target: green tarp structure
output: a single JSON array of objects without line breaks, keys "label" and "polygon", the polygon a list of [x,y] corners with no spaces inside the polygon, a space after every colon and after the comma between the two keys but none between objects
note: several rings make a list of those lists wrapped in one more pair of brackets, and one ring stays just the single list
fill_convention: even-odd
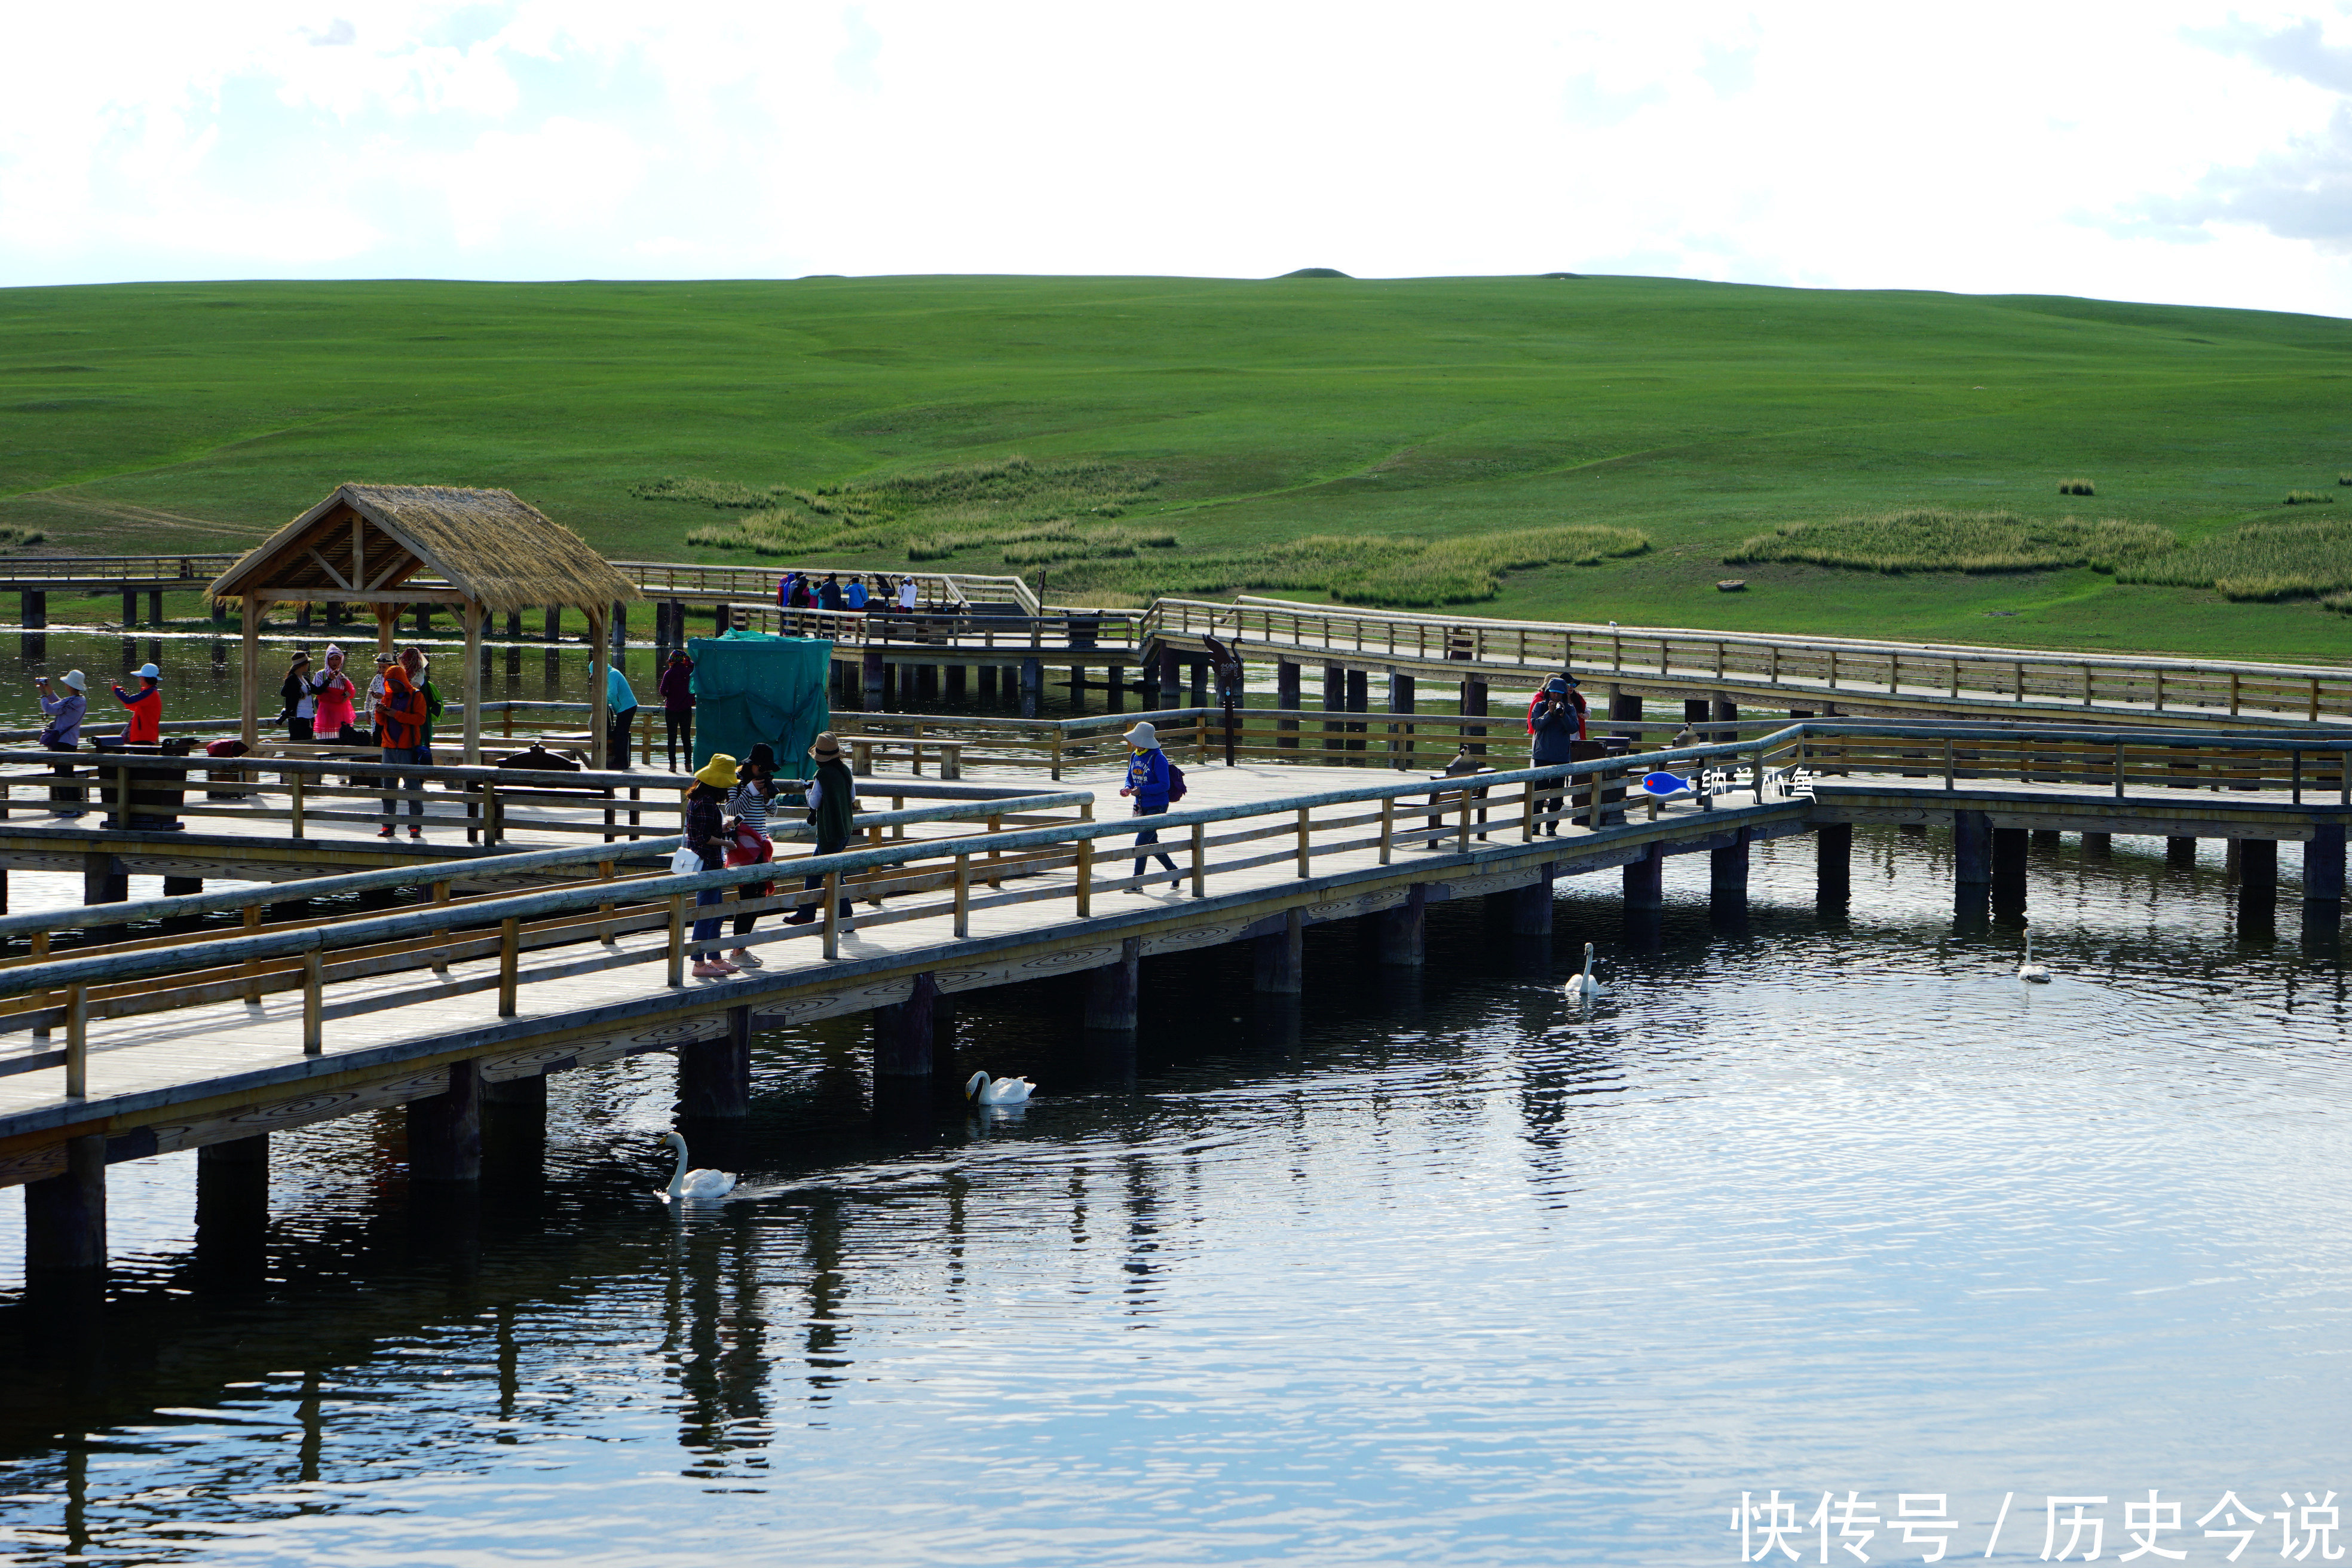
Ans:
[{"label": "green tarp structure", "polygon": [[828,680],[833,644],[827,640],[730,630],[719,638],[690,639],[687,648],[695,664],[691,686],[697,700],[693,758],[697,769],[719,752],[742,761],[753,744],[765,742],[774,749],[780,777],[809,777],[815,765],[806,753],[819,733],[829,728]]}]

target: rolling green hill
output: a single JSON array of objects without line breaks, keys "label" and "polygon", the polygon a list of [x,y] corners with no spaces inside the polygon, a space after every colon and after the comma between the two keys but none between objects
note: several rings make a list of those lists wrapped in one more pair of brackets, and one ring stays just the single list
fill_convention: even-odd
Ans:
[{"label": "rolling green hill", "polygon": [[[916,552],[971,571],[1047,569],[1056,597],[1268,584],[1297,595],[1406,594],[1441,579],[1476,613],[2305,658],[2347,658],[2352,626],[2307,591],[2351,586],[2352,321],[2051,298],[1795,290],[1643,279],[1280,279],[1264,281],[980,277],[656,284],[196,284],[0,291],[0,525],[44,531],[48,549],[226,548],[257,538],[345,479],[510,486],[614,554],[751,562],[717,541],[891,565]],[[2156,525],[2179,542],[2163,572],[2027,542],[2002,571],[1871,570],[1817,563],[1835,527],[1724,563],[1781,526],[1912,512],[2013,513],[2019,538],[2063,519]],[[2319,560],[2315,576],[2268,575],[2277,601],[2233,601],[2199,582],[2227,574],[2242,524],[2284,522],[2262,559]],[[2347,503],[2282,507],[2290,490]]]}]

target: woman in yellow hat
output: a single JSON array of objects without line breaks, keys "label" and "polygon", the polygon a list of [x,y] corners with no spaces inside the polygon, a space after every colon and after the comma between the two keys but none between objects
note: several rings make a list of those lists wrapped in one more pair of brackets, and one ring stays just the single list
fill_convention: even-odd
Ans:
[{"label": "woman in yellow hat", "polygon": [[[687,792],[683,846],[698,855],[704,871],[722,869],[725,856],[724,807],[728,791],[738,782],[736,760],[730,754],[715,753],[693,776],[695,783]],[[698,979],[721,979],[741,973],[736,965],[727,963],[717,951],[721,918],[698,919],[692,931],[693,974]],[[703,889],[696,896],[697,910],[722,904],[723,889]]]}]

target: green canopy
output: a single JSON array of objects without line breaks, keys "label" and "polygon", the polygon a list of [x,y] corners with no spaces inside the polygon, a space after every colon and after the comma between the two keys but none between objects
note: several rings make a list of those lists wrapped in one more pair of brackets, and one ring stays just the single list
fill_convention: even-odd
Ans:
[{"label": "green canopy", "polygon": [[753,744],[765,742],[774,749],[779,777],[810,777],[815,765],[806,753],[819,733],[830,727],[827,685],[833,645],[827,640],[730,630],[719,637],[690,640],[687,648],[695,664],[692,687],[697,701],[693,761],[697,769],[719,752],[742,761]]}]

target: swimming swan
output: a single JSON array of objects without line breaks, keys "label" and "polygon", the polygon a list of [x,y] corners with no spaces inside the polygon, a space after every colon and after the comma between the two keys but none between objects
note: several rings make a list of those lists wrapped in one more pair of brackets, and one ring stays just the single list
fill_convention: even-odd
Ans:
[{"label": "swimming swan", "polygon": [[1599,997],[1607,994],[1605,987],[1594,978],[1591,972],[1594,962],[1594,945],[1589,942],[1585,946],[1585,965],[1582,973],[1567,983],[1565,989],[1570,995],[1585,998]]},{"label": "swimming swan", "polygon": [[672,1177],[661,1194],[667,1201],[718,1198],[727,1195],[737,1184],[737,1175],[709,1169],[688,1170],[688,1154],[685,1140],[676,1132],[670,1132],[663,1141],[664,1147],[675,1149],[677,1159]]},{"label": "swimming swan", "polygon": [[2051,972],[2032,960],[2032,939],[2029,929],[2025,933],[2023,960],[2017,971],[2018,978],[2021,981],[2032,983],[2046,984],[2052,980]]},{"label": "swimming swan", "polygon": [[1026,1078],[992,1079],[985,1071],[975,1073],[967,1084],[967,1098],[979,1105],[1008,1105],[1026,1103],[1034,1087]]}]

